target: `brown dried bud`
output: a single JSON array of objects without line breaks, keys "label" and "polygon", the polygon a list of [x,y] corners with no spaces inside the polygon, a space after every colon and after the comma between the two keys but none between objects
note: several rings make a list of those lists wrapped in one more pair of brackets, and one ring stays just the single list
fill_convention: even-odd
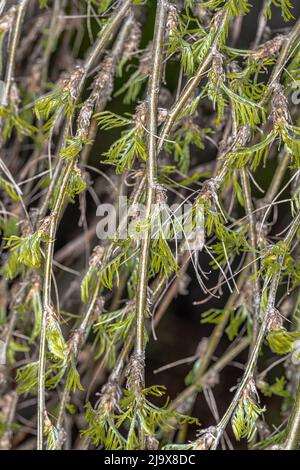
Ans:
[{"label": "brown dried bud", "polygon": [[33,63],[30,70],[30,74],[26,80],[26,85],[31,92],[35,93],[39,93],[41,88],[40,81],[41,83],[41,78],[44,65],[42,60],[41,59],[37,59],[34,64]]},{"label": "brown dried bud", "polygon": [[77,96],[81,82],[85,72],[84,71],[80,66],[77,66],[73,72],[68,78],[63,80],[63,90],[64,92],[68,92],[74,100],[78,97]]},{"label": "brown dried bud", "polygon": [[237,61],[232,61],[227,65],[229,73],[235,74],[239,74],[242,70]]},{"label": "brown dried bud", "polygon": [[30,223],[28,219],[23,219],[21,223],[21,233],[24,237],[29,235],[32,234],[32,231]]},{"label": "brown dried bud", "polygon": [[288,101],[284,93],[284,87],[279,84],[275,84],[271,90],[273,94],[272,98],[271,109],[271,118],[275,126],[278,125],[284,125],[288,124],[291,120],[290,114],[288,108]]},{"label": "brown dried bud", "polygon": [[170,4],[169,6],[167,18],[166,23],[166,27],[167,33],[170,37],[178,28],[178,15],[177,10],[175,6]]},{"label": "brown dried bud", "polygon": [[97,100],[99,106],[99,102],[110,100],[113,89],[114,67],[114,58],[107,55],[101,63],[99,72],[95,81],[95,86],[93,94],[93,98]]},{"label": "brown dried bud", "polygon": [[243,287],[240,291],[236,304],[235,303],[235,308],[242,306],[246,307],[247,311],[251,312],[253,308],[253,286],[252,282],[248,279],[247,279]]},{"label": "brown dried bud", "polygon": [[162,185],[160,184],[156,184],[154,190],[155,188],[155,203],[159,205],[164,205],[166,204],[168,199],[167,196],[167,192],[166,188]]},{"label": "brown dried bud", "polygon": [[86,100],[81,109],[78,118],[77,123],[78,127],[77,129],[77,133],[76,133],[79,138],[86,141],[89,135],[89,131],[94,108],[94,103],[91,99],[87,99],[89,100]]},{"label": "brown dried bud", "polygon": [[95,315],[97,318],[104,312],[105,298],[101,296],[99,297],[98,297],[95,303]]},{"label": "brown dried bud", "polygon": [[217,195],[216,196],[217,185],[217,181],[213,178],[211,178],[203,183],[203,186],[197,202],[199,202],[199,203],[204,200],[213,201],[216,199]]},{"label": "brown dried bud", "polygon": [[[145,127],[147,122],[147,118],[148,104],[146,101],[141,102],[136,108],[136,113],[135,111],[134,119],[135,123],[139,126]],[[168,111],[164,108],[158,108],[157,113],[157,124],[158,126],[162,124],[166,119],[168,115]]]},{"label": "brown dried bud", "polygon": [[83,332],[79,329],[75,329],[71,334],[71,336],[68,342],[68,351],[72,354],[73,354],[76,359],[77,357],[82,344],[83,334],[82,335]]},{"label": "brown dried bud", "polygon": [[267,328],[268,332],[281,330],[280,329],[283,327],[283,320],[281,316],[279,311],[275,308],[273,308],[271,312],[268,313],[269,319],[268,318]]},{"label": "brown dried bud", "polygon": [[11,391],[2,396],[0,400],[0,422],[6,424],[7,426],[1,434],[0,439],[0,450],[9,450],[11,447],[12,429],[11,431],[10,426],[13,420],[15,415],[15,411],[18,398],[18,395],[16,391]]},{"label": "brown dried bud", "polygon": [[139,22],[133,21],[133,23],[127,39],[124,45],[124,54],[125,56],[129,56],[135,53],[138,49],[141,38],[141,26]]},{"label": "brown dried bud", "polygon": [[42,286],[41,277],[37,274],[36,273],[31,276],[31,287],[26,297],[25,303],[29,302],[32,299],[33,295],[41,290],[41,284]]},{"label": "brown dried bud", "polygon": [[192,11],[194,16],[199,19],[200,22],[205,25],[208,25],[211,19],[211,13],[207,8],[203,7],[198,3],[196,2],[192,4]]},{"label": "brown dried bud", "polygon": [[157,119],[157,125],[161,125],[165,121],[168,116],[168,110],[164,108],[158,108]]},{"label": "brown dried bud", "polygon": [[13,81],[10,86],[9,93],[9,100],[12,105],[17,109],[20,102],[21,101],[18,88],[15,82],[16,81]]},{"label": "brown dried bud", "polygon": [[213,28],[214,30],[218,30],[222,22],[223,20],[224,22],[224,14],[222,9],[221,9],[215,13],[210,22],[210,26],[209,24],[210,29]]},{"label": "brown dried bud", "polygon": [[120,410],[118,404],[120,400],[122,395],[121,390],[118,384],[113,382],[109,382],[103,386],[101,392],[100,397],[97,403],[97,407],[103,411],[106,416],[107,416]]},{"label": "brown dried bud", "polygon": [[238,131],[233,145],[236,148],[245,146],[247,144],[251,137],[251,133],[250,128],[248,124],[245,124],[247,125],[241,127]]},{"label": "brown dried bud", "polygon": [[12,6],[8,11],[1,19],[0,17],[0,33],[4,33],[8,31],[12,26],[13,24],[16,11],[17,10],[15,6]]},{"label": "brown dried bud", "polygon": [[285,36],[281,35],[279,35],[259,46],[251,55],[255,60],[261,59],[259,60],[270,58],[277,54],[280,50],[282,46]]},{"label": "brown dried bud", "polygon": [[145,439],[145,449],[150,450],[158,450],[159,446],[159,441],[153,436],[146,436]]},{"label": "brown dried bud", "polygon": [[214,442],[215,438],[216,431],[217,431],[216,427],[212,426],[209,427],[209,428],[201,430],[198,434],[198,439],[194,442],[193,449],[196,450],[209,450]]},{"label": "brown dried bud", "polygon": [[94,267],[101,266],[102,261],[103,257],[105,251],[104,248],[98,245],[95,247],[94,248],[89,260],[89,267]]},{"label": "brown dried bud", "polygon": [[136,111],[134,116],[134,120],[136,124],[136,125],[144,127],[146,126],[147,117],[147,113],[148,105],[146,101],[142,101],[136,108]]},{"label": "brown dried bud", "polygon": [[152,56],[152,42],[149,42],[140,60],[138,71],[142,76],[146,76],[150,74],[151,70]]},{"label": "brown dried bud", "polygon": [[216,50],[213,54],[212,63],[212,70],[214,73],[217,81],[224,81],[225,79],[225,75],[223,65],[223,56],[217,51]]},{"label": "brown dried bud", "polygon": [[244,388],[242,395],[245,400],[249,399],[250,398],[258,398],[258,394],[255,382],[253,378],[254,377],[250,377],[245,387]]},{"label": "brown dried bud", "polygon": [[53,216],[50,215],[41,220],[39,225],[38,232],[43,235],[47,235],[49,231],[49,229]]},{"label": "brown dried bud", "polygon": [[57,322],[58,321],[58,317],[56,312],[53,306],[48,305],[47,307],[46,305],[46,313],[45,311],[47,323],[47,328],[51,325],[53,321]]},{"label": "brown dried bud", "polygon": [[204,379],[203,385],[207,387],[212,388],[218,384],[219,384],[219,373],[216,371],[212,370],[210,371],[209,371],[205,374]]},{"label": "brown dried bud", "polygon": [[144,354],[133,353],[130,359],[126,369],[127,384],[126,385],[128,389],[133,390],[140,390],[144,388],[144,378],[145,358]]}]

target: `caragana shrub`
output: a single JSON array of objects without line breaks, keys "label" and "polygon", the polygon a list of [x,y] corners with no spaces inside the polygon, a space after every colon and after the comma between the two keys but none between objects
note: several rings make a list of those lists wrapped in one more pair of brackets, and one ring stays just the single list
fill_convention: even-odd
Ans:
[{"label": "caragana shrub", "polygon": [[[210,450],[217,449],[297,449],[300,441],[300,273],[299,252],[300,192],[299,180],[300,149],[300,34],[299,3],[292,0],[214,0],[200,1],[80,0],[0,1],[0,132],[0,220],[1,236],[0,325],[0,449]],[[159,321],[173,315],[174,301],[185,295],[186,311],[194,301],[198,317],[188,339],[171,331],[174,364],[164,355],[159,359],[171,382],[175,369],[185,364],[186,377],[173,394],[153,371],[154,340],[160,342],[166,334]],[[187,346],[186,359],[178,356],[177,345]],[[191,358],[188,342],[199,345]],[[197,397],[203,398],[203,407],[196,407]]]}]

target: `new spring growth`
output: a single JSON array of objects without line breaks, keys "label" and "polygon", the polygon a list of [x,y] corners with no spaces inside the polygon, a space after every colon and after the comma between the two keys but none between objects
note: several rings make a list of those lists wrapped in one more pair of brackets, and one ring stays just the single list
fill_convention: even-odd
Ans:
[{"label": "new spring growth", "polygon": [[267,327],[267,341],[271,350],[277,354],[281,355],[286,354],[294,350],[294,342],[300,338],[300,333],[296,331],[297,332],[288,332],[283,325],[283,319],[279,311],[275,308],[273,308],[269,315]]},{"label": "new spring growth", "polygon": [[247,438],[248,442],[252,441],[255,435],[257,430],[256,423],[259,417],[265,410],[265,408],[260,408],[257,403],[259,399],[254,379],[250,377],[242,392],[242,394],[234,413],[232,419],[232,425],[235,437],[238,441],[242,438]]}]

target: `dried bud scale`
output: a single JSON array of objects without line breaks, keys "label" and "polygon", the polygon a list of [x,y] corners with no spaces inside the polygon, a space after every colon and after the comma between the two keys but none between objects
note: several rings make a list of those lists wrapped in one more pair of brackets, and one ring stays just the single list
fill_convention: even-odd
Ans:
[{"label": "dried bud scale", "polygon": [[283,327],[283,321],[282,317],[277,309],[273,308],[268,314],[268,323],[267,328],[268,332],[281,330],[280,329]]},{"label": "dried bud scale", "polygon": [[144,354],[133,353],[130,358],[129,362],[126,369],[126,373],[127,381],[126,385],[129,390],[139,391],[144,388],[144,378],[145,358]]},{"label": "dried bud scale", "polygon": [[283,86],[279,84],[275,84],[272,88],[271,93],[272,91],[271,114],[271,118],[275,126],[285,126],[291,122],[290,113],[288,107],[288,101],[285,95]]},{"label": "dried bud scale", "polygon": [[100,397],[97,403],[97,408],[101,410],[106,416],[110,416],[112,414],[116,413],[120,410],[118,405],[121,398],[122,394],[120,387],[117,383],[109,382],[103,386],[100,395]]},{"label": "dried bud scale", "polygon": [[17,82],[13,81],[10,86],[9,95],[9,101],[12,106],[17,110],[21,101],[18,88],[16,83]]},{"label": "dried bud scale", "polygon": [[147,435],[145,439],[145,449],[150,450],[158,450],[159,448],[159,441],[153,436],[149,436]]},{"label": "dried bud scale", "polygon": [[223,56],[217,51],[216,50],[213,54],[212,63],[212,70],[215,76],[215,80],[217,83],[221,82],[225,80],[225,75],[223,63]]},{"label": "dried bud scale", "polygon": [[139,126],[144,127],[146,126],[147,116],[147,110],[148,108],[147,103],[146,101],[142,101],[136,108],[135,114],[134,116],[134,120],[138,127]]},{"label": "dried bud scale", "polygon": [[209,450],[211,447],[215,439],[215,436],[217,429],[213,426],[210,427],[199,431],[197,440],[193,442],[193,449],[196,450]]},{"label": "dried bud scale", "polygon": [[157,184],[156,183],[154,190],[155,188],[155,203],[159,206],[163,206],[167,204],[167,199],[168,201],[167,194],[167,190],[163,185]]},{"label": "dried bud scale", "polygon": [[169,4],[168,9],[168,13],[167,17],[166,26],[167,35],[170,37],[177,31],[178,27],[178,15],[176,7],[173,5]]},{"label": "dried bud scale", "polygon": [[142,76],[146,76],[150,73],[151,69],[152,53],[152,42],[150,42],[147,46],[142,55],[140,59],[138,71]]},{"label": "dried bud scale", "polygon": [[138,50],[141,39],[142,32],[141,29],[141,25],[137,21],[133,20],[131,26],[126,42],[124,45],[123,54],[128,57],[129,57],[135,54]]},{"label": "dried bud scale", "polygon": [[206,8],[202,6],[201,5],[199,2],[193,2],[192,5],[192,10],[194,15],[200,22],[202,24],[205,26],[208,25],[211,20],[211,12]]},{"label": "dried bud scale", "polygon": [[113,89],[113,85],[114,71],[115,59],[111,56],[107,55],[101,63],[99,71],[95,80],[94,86],[94,90],[92,94],[92,99],[95,99],[98,107],[102,105],[100,104],[110,99]]},{"label": "dried bud scale", "polygon": [[253,378],[254,377],[250,377],[247,383],[243,389],[242,395],[242,399],[247,401],[249,399],[255,400],[259,398],[255,382]]},{"label": "dried bud scale", "polygon": [[8,32],[11,28],[13,24],[15,17],[15,16],[17,9],[15,6],[12,6],[7,12],[7,13],[3,15],[0,19],[0,34]]},{"label": "dried bud scale", "polygon": [[81,84],[85,73],[84,69],[80,66],[77,66],[73,72],[69,75],[69,77],[64,79],[63,82],[63,92],[65,92],[69,94],[73,100],[77,99]]},{"label": "dried bud scale", "polygon": [[[11,392],[18,388],[18,413],[3,420],[0,402],[0,447],[36,446],[27,431],[9,426],[20,418],[36,424],[38,448],[76,448],[81,433],[81,445],[106,450],[157,449],[163,446],[191,450],[207,450],[229,445],[227,434],[230,419],[235,438],[230,441],[235,449],[240,439],[247,439],[251,449],[253,436],[260,447],[270,438],[269,413],[263,417],[256,390],[279,394],[266,400],[267,406],[274,400],[285,406],[287,391],[295,397],[299,380],[299,336],[295,317],[298,280],[296,230],[299,225],[297,180],[299,157],[299,132],[293,85],[298,80],[298,54],[299,22],[286,21],[284,33],[274,36],[268,15],[259,14],[254,47],[244,34],[249,25],[251,2],[241,0],[198,2],[185,0],[146,2],[125,0],[118,2],[35,2],[23,0],[10,10],[7,2],[0,2],[0,33],[2,40],[2,104],[0,118],[2,152],[0,162],[0,229],[5,241],[1,271],[0,340],[2,390]],[[191,296],[200,288],[201,322],[213,325],[192,331],[185,315],[180,321],[186,325],[177,336],[178,319],[173,314],[157,333],[160,348],[151,349],[151,327],[156,326],[168,308],[176,310],[191,304]],[[192,409],[203,422],[203,410],[193,406],[202,392],[215,416],[220,409],[218,395],[210,392],[219,382],[229,407],[211,428],[203,429],[193,442],[189,442],[190,425],[195,425]],[[121,230],[108,213],[108,233],[95,248],[95,204],[112,204],[125,227]],[[164,391],[164,377],[152,386],[151,363],[158,349],[170,377],[180,376],[173,389]],[[227,369],[241,363],[236,386],[230,390],[226,380]],[[275,418],[283,427],[288,417],[297,420],[296,402]],[[271,7],[289,19],[289,2],[273,1]],[[169,359],[163,338],[167,333],[168,346],[175,342],[180,360]],[[273,383],[271,369],[284,359],[284,377]],[[192,357],[184,348],[195,339],[199,346]],[[121,195],[128,201],[126,215],[117,200]],[[93,394],[94,388],[102,390],[97,403]],[[188,371],[172,368],[185,362]],[[129,222],[138,234],[126,232]],[[173,403],[166,400],[170,392],[176,397]],[[189,297],[169,304],[181,294]],[[234,49],[237,39],[245,49]],[[253,308],[253,282],[257,303]],[[52,402],[58,411],[54,420]],[[147,206],[146,217],[140,205]],[[87,395],[90,402],[83,410]]]},{"label": "dried bud scale", "polygon": [[282,46],[285,36],[281,35],[279,35],[261,45],[253,52],[252,52],[251,56],[256,60],[262,60],[270,58],[277,54],[280,50]]},{"label": "dried bud scale", "polygon": [[98,245],[95,248],[94,246],[93,252],[89,260],[89,266],[91,267],[95,267],[99,266],[102,262],[105,251],[103,247]]},{"label": "dried bud scale", "polygon": [[82,140],[84,141],[88,139],[90,126],[94,108],[94,104],[93,100],[89,99],[87,100],[86,100],[81,108],[78,118],[77,123],[77,131],[76,135]]}]

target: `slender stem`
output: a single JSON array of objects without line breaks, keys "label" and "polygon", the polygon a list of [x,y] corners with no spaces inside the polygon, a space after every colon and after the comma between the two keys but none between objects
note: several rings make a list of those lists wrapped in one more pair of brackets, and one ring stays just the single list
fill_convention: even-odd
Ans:
[{"label": "slender stem", "polygon": [[11,85],[14,79],[14,73],[16,58],[17,50],[22,28],[25,13],[29,0],[21,0],[19,3],[18,11],[15,24],[14,29],[10,50],[9,56],[6,69],[5,78],[5,85],[2,97],[2,104],[6,106],[8,103],[9,94]]},{"label": "slender stem", "polygon": [[[149,82],[148,95],[148,120],[147,122],[149,135],[147,141],[147,156],[148,154],[146,169],[147,182],[146,203],[146,209],[145,218],[149,223],[151,216],[152,206],[154,201],[157,167],[157,116],[158,100],[162,71],[163,44],[165,32],[168,5],[165,0],[159,0],[157,6],[153,45],[153,55],[152,70]],[[144,320],[147,297],[148,275],[148,266],[149,256],[151,227],[147,226],[141,245],[139,261],[139,279],[137,287],[136,328],[136,336],[135,351],[139,356],[143,356],[144,352]]]},{"label": "slender stem", "polygon": [[[236,289],[231,295],[228,300],[224,308],[224,314],[221,320],[215,327],[208,341],[205,352],[201,360],[200,366],[196,373],[196,377],[194,383],[188,387],[183,390],[176,398],[171,405],[174,409],[178,409],[184,402],[188,400],[190,396],[194,394],[197,390],[198,385],[201,384],[203,374],[204,374],[208,367],[212,357],[220,341],[232,309],[234,307],[239,295]],[[249,269],[244,269],[241,273],[238,279],[237,284],[238,288],[241,289],[245,282],[247,278],[249,273]]]},{"label": "slender stem", "polygon": [[[78,329],[79,332],[82,339],[81,348],[83,344],[84,344],[91,326],[91,318],[93,314],[95,307],[97,301],[101,293],[102,288],[100,280],[98,280],[91,300],[87,311],[83,318],[83,320]],[[69,392],[67,389],[67,385],[65,384],[58,415],[57,423],[56,425],[58,429],[62,428],[65,415],[65,410],[69,396]],[[135,205],[138,201],[141,194],[140,187],[143,187],[144,178],[141,178],[141,183],[137,187],[134,193],[132,201],[132,205]],[[104,255],[104,259],[109,261],[109,254],[114,244],[110,244],[106,249]],[[127,218],[123,218],[120,223],[120,232],[125,227],[127,222]],[[132,334],[130,337],[130,345],[132,342],[134,337]],[[78,358],[73,355],[73,361],[76,362]],[[93,379],[92,379],[90,387],[93,383]]]},{"label": "slender stem", "polygon": [[[261,327],[255,344],[244,374],[235,395],[223,417],[217,426],[217,434],[211,450],[216,449],[226,427],[243,393],[245,387],[248,383],[254,372],[257,362],[258,357],[265,335],[270,315],[275,307],[277,291],[281,275],[281,269],[280,267],[274,275],[270,287],[267,304]],[[293,239],[299,228],[300,218],[300,213],[297,214],[287,235],[284,240],[285,246],[290,246]],[[284,259],[284,255],[279,257],[279,265],[282,266]]]},{"label": "slender stem", "polygon": [[58,16],[63,9],[64,5],[61,6],[61,0],[55,0],[54,2],[53,11],[50,22],[47,42],[43,58],[43,62],[44,68],[43,66],[42,82],[45,83],[47,79],[49,62],[54,47],[62,28],[62,24],[59,20]]},{"label": "slender stem", "polygon": [[[64,169],[59,193],[50,217],[49,237],[49,241],[46,245],[45,266],[44,270],[43,305],[43,314],[39,356],[38,379],[38,413],[37,426],[38,430],[37,437],[37,449],[42,451],[43,447],[44,413],[45,407],[45,378],[46,356],[46,344],[47,314],[48,310],[51,305],[51,281],[54,247],[56,231],[64,201],[67,188],[69,181],[75,162],[72,158],[66,165]],[[128,9],[131,4],[131,0],[125,0],[109,22],[84,64],[84,73],[77,93],[76,102],[79,97],[83,88],[87,74],[97,58],[106,46],[112,34],[117,28],[124,17],[129,13]]]},{"label": "slender stem", "polygon": [[[80,83],[77,89],[77,93],[73,100],[75,104],[79,99],[89,72],[97,59],[99,59],[107,46],[113,34],[119,26],[124,17],[126,17],[130,12],[130,7],[132,3],[132,0],[123,0],[120,8],[116,10],[116,12],[104,28],[99,38],[88,55],[82,67],[83,72]],[[62,168],[62,162],[59,158],[54,173],[47,194],[40,211],[40,217],[42,217],[46,214],[51,196],[52,196],[57,181],[61,174]],[[63,134],[65,137],[68,133],[72,123],[72,118],[66,120],[64,128]],[[63,145],[65,141],[64,137],[61,141],[61,145]]]},{"label": "slender stem", "polygon": [[171,109],[160,133],[160,139],[158,145],[158,154],[162,149],[165,141],[171,131],[174,124],[176,120],[182,111],[184,107],[188,100],[199,84],[200,80],[208,69],[212,59],[214,52],[227,21],[229,16],[229,10],[230,9],[226,8],[223,15],[221,20],[218,25],[216,29],[214,38],[207,54],[203,61],[198,68],[195,74],[187,83],[181,92],[180,96]]},{"label": "slender stem", "polygon": [[291,156],[289,152],[285,152],[283,156],[279,156],[279,161],[272,179],[272,181],[263,200],[265,204],[266,203],[270,203],[270,205],[278,192],[282,181],[289,164]]},{"label": "slender stem", "polygon": [[245,207],[248,220],[249,224],[249,230],[250,240],[252,251],[251,255],[252,261],[252,267],[251,267],[253,278],[254,276],[253,283],[252,304],[254,308],[253,318],[252,348],[256,341],[258,325],[258,320],[260,308],[260,285],[258,275],[259,268],[257,258],[257,252],[256,254],[257,246],[256,223],[256,217],[253,208],[251,193],[251,188],[248,173],[247,167],[243,167],[241,171],[241,175],[242,185],[244,193]]},{"label": "slender stem", "polygon": [[263,0],[263,4],[261,8],[261,10],[259,14],[257,30],[255,39],[253,45],[253,49],[256,49],[259,45],[261,41],[264,32],[267,24],[267,20],[266,9],[271,0]]},{"label": "slender stem", "polygon": [[49,230],[49,241],[46,246],[43,291],[43,315],[41,332],[39,356],[38,377],[38,415],[37,428],[38,432],[37,437],[37,450],[43,450],[43,431],[44,421],[45,399],[45,377],[46,355],[46,337],[47,325],[48,309],[51,308],[51,281],[54,246],[57,225],[58,223],[61,208],[63,204],[70,175],[73,168],[73,161],[71,160],[67,164],[57,200],[51,214],[51,220]]},{"label": "slender stem", "polygon": [[295,42],[298,38],[300,34],[300,20],[299,18],[294,26],[291,31],[284,40],[282,48],[279,56],[268,83],[269,89],[273,85],[279,81],[282,72],[286,64],[289,59],[290,53]]},{"label": "slender stem", "polygon": [[295,399],[290,418],[288,423],[286,435],[285,442],[283,446],[285,450],[297,450],[300,442],[300,381],[299,383]]}]

